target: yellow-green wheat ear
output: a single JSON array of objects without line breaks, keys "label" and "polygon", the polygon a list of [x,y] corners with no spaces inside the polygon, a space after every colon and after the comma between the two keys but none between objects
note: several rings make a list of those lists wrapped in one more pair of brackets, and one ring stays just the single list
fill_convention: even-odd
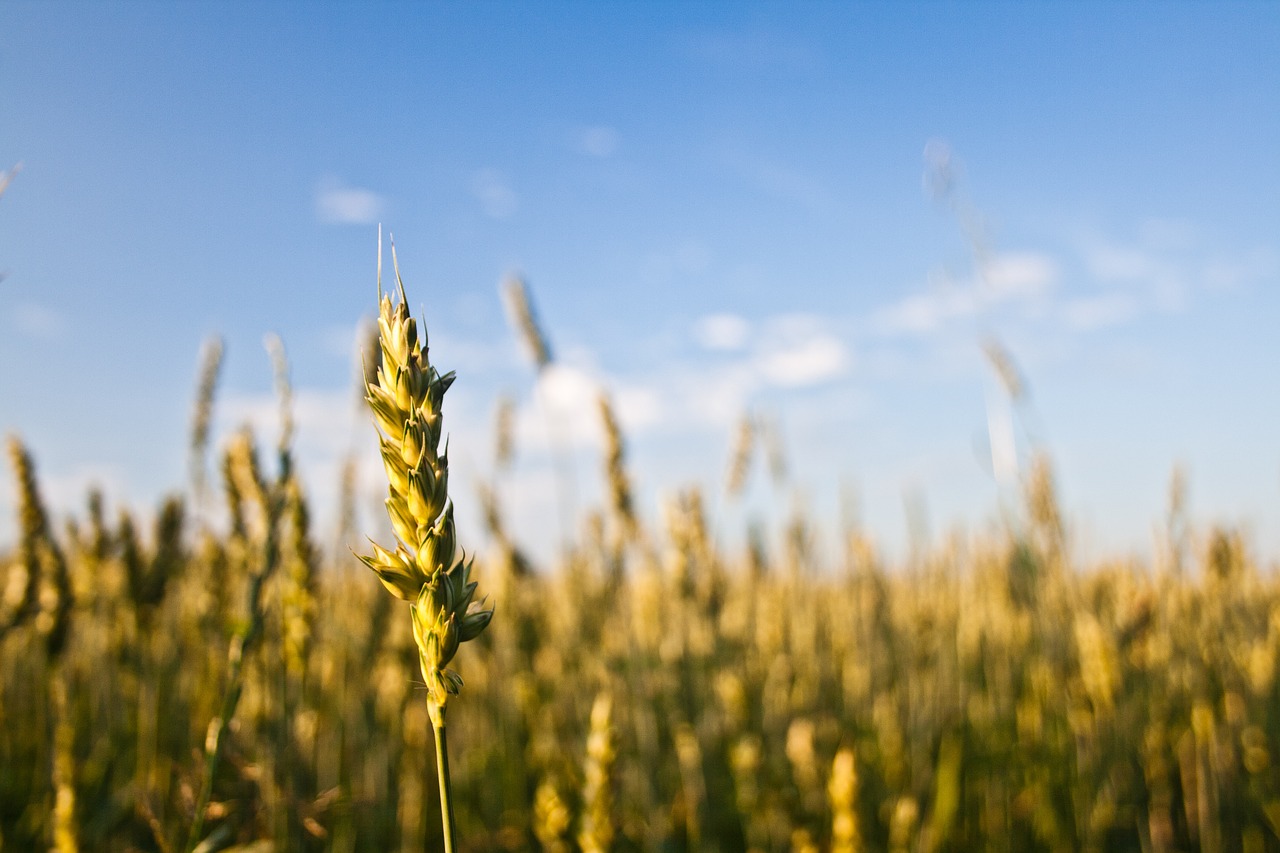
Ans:
[{"label": "yellow-green wheat ear", "polygon": [[444,396],[456,378],[452,371],[441,376],[430,363],[425,325],[420,336],[410,311],[392,240],[392,257],[398,292],[396,301],[381,288],[381,249],[379,253],[378,292],[379,310],[376,370],[366,369],[365,398],[372,412],[389,489],[385,503],[395,536],[390,548],[371,542],[374,554],[360,557],[392,594],[410,603],[413,634],[427,691],[427,707],[434,731],[446,853],[457,848],[446,737],[445,710],[448,698],[459,693],[464,681],[449,665],[463,642],[475,639],[489,624],[493,611],[474,599],[477,584],[470,580],[471,562],[459,554],[448,486],[447,444],[442,450]]},{"label": "yellow-green wheat ear", "polygon": [[373,554],[359,556],[393,595],[410,603],[420,662],[432,702],[442,709],[449,696],[457,693],[463,680],[448,667],[460,644],[480,635],[493,615],[474,599],[475,585],[470,579],[471,563],[458,557],[452,502],[449,498],[447,446],[442,449],[444,397],[456,377],[452,372],[441,375],[429,362],[426,333],[410,315],[393,243],[392,256],[397,286],[395,298],[382,290],[379,273],[379,300],[377,368],[366,373],[366,396],[379,436],[379,448],[389,487],[385,503],[395,537],[388,547],[371,542]]}]

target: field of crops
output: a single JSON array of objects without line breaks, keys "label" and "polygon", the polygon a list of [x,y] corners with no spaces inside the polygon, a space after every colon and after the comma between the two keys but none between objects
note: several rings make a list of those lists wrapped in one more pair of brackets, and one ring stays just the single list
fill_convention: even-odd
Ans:
[{"label": "field of crops", "polygon": [[[818,563],[811,520],[787,517],[740,554],[716,546],[699,491],[688,490],[646,525],[633,507],[622,439],[605,402],[600,406],[611,444],[603,464],[608,504],[588,514],[562,565],[534,571],[503,528],[500,492],[487,494],[489,536],[472,571],[497,615],[453,662],[466,684],[449,702],[449,745],[459,850],[848,851],[1280,850],[1280,684],[1280,582],[1234,531],[1193,527],[1175,505],[1155,564],[1074,562],[1044,456],[1026,469],[1022,504],[1001,534],[949,538],[920,549],[904,564],[886,565],[867,530],[842,531],[837,560]],[[343,530],[315,531],[286,439],[269,449],[242,433],[217,452],[217,481],[188,485],[147,523],[88,494],[84,511],[66,526],[47,517],[34,464],[17,437],[7,446],[21,504],[20,536],[0,566],[0,848],[18,851],[439,850],[442,827],[432,727],[410,610],[338,543],[359,543],[347,491]],[[203,455],[215,369],[207,370],[192,445]]]}]

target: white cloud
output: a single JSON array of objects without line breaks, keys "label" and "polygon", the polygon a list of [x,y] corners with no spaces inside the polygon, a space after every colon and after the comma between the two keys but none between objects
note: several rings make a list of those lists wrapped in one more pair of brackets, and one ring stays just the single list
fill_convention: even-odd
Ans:
[{"label": "white cloud", "polygon": [[1087,240],[1082,249],[1086,268],[1096,281],[1122,286],[1135,302],[1135,310],[1182,311],[1199,292],[1228,289],[1272,276],[1276,268],[1275,256],[1265,249],[1248,252],[1214,252],[1203,246],[1197,231],[1188,224],[1151,219],[1139,228],[1138,238],[1128,245],[1099,239]]},{"label": "white cloud", "polygon": [[1205,265],[1202,275],[1204,286],[1212,290],[1229,290],[1264,279],[1275,277],[1280,265],[1275,254],[1270,251],[1260,249],[1235,258],[1222,258],[1213,260]]},{"label": "white cloud", "polygon": [[811,72],[820,62],[820,54],[812,43],[776,31],[755,29],[735,32],[710,32],[685,34],[678,39],[689,56],[713,64],[732,67],[765,67],[797,72]]},{"label": "white cloud", "polygon": [[566,439],[572,444],[594,444],[597,434],[599,383],[585,369],[564,363],[554,363],[542,371],[537,381],[537,393],[541,402],[553,412],[559,423],[553,428],[563,432],[559,439]]},{"label": "white cloud", "polygon": [[1155,263],[1149,252],[1138,248],[1103,245],[1096,245],[1087,248],[1085,252],[1085,260],[1087,268],[1094,277],[1103,281],[1136,281],[1150,276],[1154,271]]},{"label": "white cloud", "polygon": [[579,151],[592,157],[605,158],[612,156],[616,151],[620,143],[620,135],[615,128],[607,126],[594,126],[586,128],[582,131],[578,141]]},{"label": "white cloud", "polygon": [[879,331],[886,334],[910,333],[915,334],[924,334],[936,331],[949,319],[973,314],[974,302],[972,291],[958,289],[953,286],[945,286],[928,292],[912,294],[875,312],[872,319],[873,326]]},{"label": "white cloud", "polygon": [[385,208],[385,199],[371,190],[344,186],[335,178],[330,177],[322,181],[315,194],[315,208],[317,217],[323,222],[339,224],[372,224],[377,222],[382,215]]},{"label": "white cloud", "polygon": [[730,151],[725,154],[726,165],[761,192],[781,200],[797,204],[807,209],[823,211],[830,207],[832,200],[829,181],[804,169],[787,163],[770,160],[739,151]]},{"label": "white cloud", "polygon": [[849,360],[845,347],[839,340],[831,336],[820,336],[769,352],[761,357],[760,365],[764,375],[775,384],[794,387],[812,385],[838,377],[844,373]]},{"label": "white cloud", "polygon": [[768,383],[786,387],[801,387],[825,382],[843,375],[851,365],[851,358],[843,342],[829,331],[822,319],[809,315],[785,315],[769,320],[761,337],[762,343],[755,357],[755,366]]},{"label": "white cloud", "polygon": [[472,193],[479,202],[485,214],[495,219],[506,219],[515,214],[519,204],[519,198],[504,176],[495,169],[487,168],[479,171],[472,178]]},{"label": "white cloud", "polygon": [[742,349],[747,343],[751,330],[750,324],[742,317],[732,314],[723,313],[705,316],[696,322],[694,330],[695,339],[704,349],[731,351]]},{"label": "white cloud", "polygon": [[1069,300],[1062,306],[1062,315],[1068,326],[1077,330],[1085,331],[1123,323],[1134,317],[1138,312],[1139,306],[1137,300],[1129,293],[1109,293],[1098,296]]},{"label": "white cloud", "polygon": [[[318,471],[336,481],[336,471],[341,459],[350,448],[363,444],[361,435],[368,420],[355,391],[349,388],[332,389],[294,388],[292,406],[295,452],[308,460],[301,468],[313,475]],[[260,448],[274,448],[280,434],[280,402],[273,393],[248,394],[230,391],[218,401],[216,418],[219,434],[226,435],[246,425],[252,428]]]},{"label": "white cloud", "polygon": [[42,340],[52,340],[66,333],[69,324],[63,315],[48,307],[37,303],[25,302],[15,306],[12,321],[17,331],[26,337]]},{"label": "white cloud", "polygon": [[1045,254],[1033,252],[999,253],[984,269],[987,288],[986,299],[995,302],[1040,296],[1049,290],[1058,279],[1058,268],[1054,260]]},{"label": "white cloud", "polygon": [[761,378],[747,361],[735,361],[729,364],[710,365],[688,362],[662,365],[660,378],[634,381],[614,394],[623,414],[623,425],[631,435],[657,431],[669,435],[710,430],[720,431],[728,429],[741,414],[748,398],[760,384]]},{"label": "white cloud", "polygon": [[1193,248],[1200,240],[1200,231],[1195,225],[1181,220],[1158,218],[1149,218],[1139,226],[1139,235],[1144,244],[1167,251]]},{"label": "white cloud", "polygon": [[633,387],[625,386],[617,389],[613,395],[617,416],[623,429],[629,431],[642,431],[661,423],[664,415],[664,409],[661,396],[655,389],[637,386]]},{"label": "white cloud", "polygon": [[649,254],[644,260],[643,271],[646,279],[656,282],[670,283],[677,280],[706,272],[711,266],[714,259],[711,249],[703,242],[695,238],[690,238],[680,243]]},{"label": "white cloud", "polygon": [[981,314],[1003,306],[1015,305],[1029,308],[1042,304],[1057,283],[1060,269],[1054,259],[1043,253],[1023,251],[997,254],[984,267],[982,276],[977,280],[955,282],[943,280],[935,284],[927,291],[911,294],[875,312],[872,318],[872,327],[884,335],[934,333],[951,321]]}]

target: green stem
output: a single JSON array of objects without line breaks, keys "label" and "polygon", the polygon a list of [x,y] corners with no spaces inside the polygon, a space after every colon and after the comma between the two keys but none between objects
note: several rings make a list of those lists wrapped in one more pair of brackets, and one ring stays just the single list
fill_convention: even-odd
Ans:
[{"label": "green stem", "polygon": [[434,731],[443,827],[445,853],[454,853],[456,846],[456,831],[448,759],[444,707],[429,700],[429,711]]}]

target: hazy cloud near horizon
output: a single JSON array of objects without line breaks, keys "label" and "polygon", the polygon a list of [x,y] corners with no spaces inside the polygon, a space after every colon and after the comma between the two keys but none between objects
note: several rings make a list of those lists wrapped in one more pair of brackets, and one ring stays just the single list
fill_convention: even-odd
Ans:
[{"label": "hazy cloud near horizon", "polygon": [[347,186],[336,177],[327,176],[319,182],[315,194],[315,212],[320,221],[327,223],[369,225],[378,223],[386,211],[386,202],[382,196],[372,190]]}]

